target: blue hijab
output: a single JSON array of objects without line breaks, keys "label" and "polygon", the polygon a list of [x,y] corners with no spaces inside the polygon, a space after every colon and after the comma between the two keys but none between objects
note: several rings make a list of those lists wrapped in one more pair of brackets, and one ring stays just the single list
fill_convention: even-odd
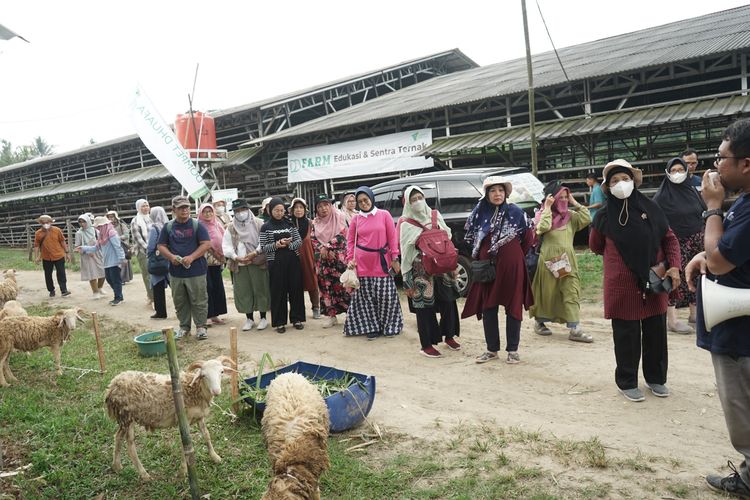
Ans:
[{"label": "blue hijab", "polygon": [[491,235],[489,253],[495,256],[500,248],[515,238],[522,239],[528,226],[526,215],[521,208],[505,200],[500,206],[495,206],[488,202],[486,197],[481,199],[472,211],[464,227],[466,231],[464,239],[472,248],[472,258],[478,258],[481,244],[487,235]]},{"label": "blue hijab", "polygon": [[360,186],[355,192],[355,201],[360,193],[366,194],[369,197],[371,202],[371,206],[370,210],[366,211],[362,210],[357,203],[357,208],[360,212],[364,213],[368,213],[372,211],[375,207],[375,196],[372,190],[367,186]]}]

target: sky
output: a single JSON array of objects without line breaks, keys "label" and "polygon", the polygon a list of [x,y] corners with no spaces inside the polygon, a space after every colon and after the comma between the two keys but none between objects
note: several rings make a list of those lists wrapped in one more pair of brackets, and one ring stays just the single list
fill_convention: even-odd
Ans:
[{"label": "sky", "polygon": [[[357,2],[336,0],[320,1],[192,1],[130,0],[126,2],[3,0],[0,4],[0,23],[28,40],[0,41],[0,137],[19,147],[41,135],[58,153],[136,133],[129,119],[128,105],[137,83],[141,85],[168,123],[188,108],[188,94],[193,94],[193,109],[207,111],[237,106],[457,47],[481,66],[525,56],[521,0],[469,1],[442,0]],[[739,6],[745,2],[728,0],[630,0],[626,2],[578,0],[538,0],[555,45],[560,48]],[[534,0],[526,0],[532,53],[546,52],[552,48]],[[194,94],[192,89],[197,64],[199,69]]]}]

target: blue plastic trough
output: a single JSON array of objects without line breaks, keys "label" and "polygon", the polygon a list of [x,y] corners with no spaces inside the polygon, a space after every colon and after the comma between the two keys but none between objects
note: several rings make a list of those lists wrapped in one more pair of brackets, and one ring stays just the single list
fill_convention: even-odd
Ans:
[{"label": "blue plastic trough", "polygon": [[[374,401],[376,385],[375,377],[341,370],[335,368],[298,361],[275,371],[267,373],[261,376],[260,387],[265,389],[279,374],[292,372],[299,373],[311,380],[335,380],[350,376],[358,380],[346,390],[340,391],[324,399],[329,410],[330,432],[340,432],[353,428],[362,422],[369,413]],[[244,398],[245,402],[254,407],[256,411],[256,416],[260,417],[265,409],[265,402],[257,402],[249,395]],[[257,376],[244,380],[248,386],[255,387],[257,383]]]}]

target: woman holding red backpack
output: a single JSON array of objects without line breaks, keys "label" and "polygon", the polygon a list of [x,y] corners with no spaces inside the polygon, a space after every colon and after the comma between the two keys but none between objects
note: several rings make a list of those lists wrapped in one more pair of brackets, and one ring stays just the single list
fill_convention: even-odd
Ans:
[{"label": "woman holding red backpack", "polygon": [[[450,241],[451,231],[444,221],[442,216],[427,205],[423,192],[418,186],[410,186],[405,189],[403,197],[404,203],[402,217],[399,221],[399,233],[401,257],[401,269],[404,287],[409,298],[409,310],[416,314],[418,331],[421,345],[420,354],[432,358],[442,357],[441,353],[434,347],[445,338],[446,345],[452,350],[460,350],[460,344],[453,338],[461,333],[456,302],[458,295],[455,277],[455,271],[432,275],[425,267],[423,252],[418,247],[418,240],[426,230],[439,228],[445,232]],[[433,227],[433,212],[437,218]],[[442,318],[437,322],[437,312]]]}]

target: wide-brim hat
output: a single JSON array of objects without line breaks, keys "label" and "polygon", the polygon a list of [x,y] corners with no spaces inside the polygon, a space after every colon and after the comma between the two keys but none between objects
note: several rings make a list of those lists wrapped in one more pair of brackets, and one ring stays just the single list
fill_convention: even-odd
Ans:
[{"label": "wide-brim hat", "polygon": [[44,214],[40,216],[39,216],[36,222],[43,223],[43,221],[55,222],[55,221],[50,215]]},{"label": "wide-brim hat", "polygon": [[604,181],[602,184],[602,189],[607,190],[609,188],[607,179],[609,172],[618,167],[621,167],[631,172],[635,187],[639,187],[643,181],[643,173],[640,169],[633,167],[630,163],[623,159],[616,159],[605,165],[602,174]]},{"label": "wide-brim hat", "polygon": [[481,199],[485,198],[487,191],[491,186],[500,184],[503,185],[505,192],[505,198],[509,197],[512,191],[512,185],[511,181],[501,176],[489,176],[484,179],[482,186],[482,196],[479,198]]},{"label": "wide-brim hat", "polygon": [[94,218],[93,225],[95,227],[99,227],[106,224],[108,224],[111,222],[104,216],[98,216]]},{"label": "wide-brim hat", "polygon": [[296,203],[300,203],[304,206],[306,210],[308,209],[308,205],[306,201],[303,198],[297,197],[293,199],[290,205],[290,208],[293,208]]}]

